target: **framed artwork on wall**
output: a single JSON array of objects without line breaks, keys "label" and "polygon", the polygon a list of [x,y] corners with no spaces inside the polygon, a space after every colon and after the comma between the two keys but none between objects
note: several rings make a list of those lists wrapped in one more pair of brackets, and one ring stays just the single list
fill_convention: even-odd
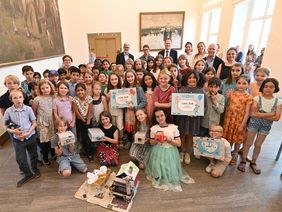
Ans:
[{"label": "framed artwork on wall", "polygon": [[181,49],[183,40],[183,33],[185,13],[183,10],[178,12],[152,12],[140,13],[139,23],[140,27],[140,51],[142,51],[142,47],[146,44],[149,45],[151,50],[160,50],[164,48],[164,40],[167,38],[171,38],[172,42],[172,49]]},{"label": "framed artwork on wall", "polygon": [[0,66],[8,65],[31,61],[58,56],[65,53],[64,48],[60,18],[58,4],[58,0],[44,1],[33,0],[25,1],[13,1],[1,0],[0,9],[0,21],[1,25],[0,32]]}]

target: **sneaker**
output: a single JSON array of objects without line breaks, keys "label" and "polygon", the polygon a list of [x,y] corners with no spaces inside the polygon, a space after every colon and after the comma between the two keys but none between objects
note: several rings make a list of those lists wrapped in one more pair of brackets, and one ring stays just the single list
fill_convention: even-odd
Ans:
[{"label": "sneaker", "polygon": [[30,176],[26,176],[22,178],[22,179],[17,182],[17,187],[20,187],[26,183],[34,178],[34,175],[28,175]]},{"label": "sneaker", "polygon": [[39,178],[41,175],[40,171],[38,170],[40,169],[36,169],[34,172],[34,176],[33,174],[34,178]]},{"label": "sneaker", "polygon": [[180,162],[183,163],[184,159],[184,153],[182,152],[180,152]]},{"label": "sneaker", "polygon": [[185,156],[184,163],[186,164],[190,164],[191,160],[190,158],[190,154],[188,153],[186,153]]},{"label": "sneaker", "polygon": [[207,173],[211,173],[212,169],[214,165],[214,163],[210,162],[209,164],[205,169],[205,170]]}]

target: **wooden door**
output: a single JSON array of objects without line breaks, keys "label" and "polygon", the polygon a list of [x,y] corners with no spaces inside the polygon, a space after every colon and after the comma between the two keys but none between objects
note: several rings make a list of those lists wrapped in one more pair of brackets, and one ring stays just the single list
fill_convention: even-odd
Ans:
[{"label": "wooden door", "polygon": [[120,51],[121,47],[121,33],[95,33],[91,34],[88,34],[88,36],[89,50],[95,53],[97,58],[104,60],[102,59],[107,59],[111,62],[115,62],[117,53],[117,51]]}]

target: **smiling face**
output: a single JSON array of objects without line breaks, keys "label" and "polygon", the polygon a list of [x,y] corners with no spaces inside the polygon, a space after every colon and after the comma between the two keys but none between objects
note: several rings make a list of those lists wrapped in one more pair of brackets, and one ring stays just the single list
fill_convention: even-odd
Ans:
[{"label": "smiling face", "polygon": [[80,99],[84,99],[86,96],[86,90],[83,89],[85,88],[79,87],[78,86],[76,90],[76,94]]},{"label": "smiling face", "polygon": [[93,86],[93,94],[96,96],[100,96],[101,92],[101,86],[96,84],[96,85]]},{"label": "smiling face", "polygon": [[203,54],[205,51],[205,45],[202,43],[200,43],[197,45],[198,53]]},{"label": "smiling face", "polygon": [[208,81],[215,76],[213,72],[212,71],[208,71],[208,73],[207,71],[205,75],[206,81]]},{"label": "smiling face", "polygon": [[83,79],[84,83],[89,84],[91,84],[93,81],[93,76],[88,73],[85,73]]},{"label": "smiling face", "polygon": [[106,116],[101,116],[101,122],[103,126],[108,126],[112,123],[110,123],[110,118]]},{"label": "smiling face", "polygon": [[268,96],[272,96],[273,95],[275,90],[275,86],[273,82],[269,82],[265,83],[263,90],[263,94]]},{"label": "smiling face", "polygon": [[198,61],[195,67],[195,68],[198,72],[202,72],[204,69],[205,65],[203,61]]},{"label": "smiling face", "polygon": [[41,85],[40,90],[43,96],[47,96],[50,95],[51,91],[51,88],[49,84],[47,83],[45,83]]},{"label": "smiling face", "polygon": [[265,72],[261,71],[258,71],[255,75],[255,80],[256,80],[258,84],[260,84],[266,79],[267,79],[268,76],[267,76]]},{"label": "smiling face", "polygon": [[63,84],[61,84],[58,88],[58,95],[63,97],[67,95],[69,92],[69,90],[67,86]]},{"label": "smiling face", "polygon": [[112,74],[110,77],[110,82],[113,87],[116,87],[117,86],[119,81],[118,82],[118,77],[116,75]]},{"label": "smiling face", "polygon": [[227,54],[227,60],[230,62],[234,62],[235,60],[236,55],[236,51],[232,49],[228,51]]},{"label": "smiling face", "polygon": [[103,69],[103,70],[108,71],[110,66],[110,64],[106,61],[104,61],[102,65]]},{"label": "smiling face", "polygon": [[192,52],[193,51],[192,47],[190,43],[188,43],[185,47],[185,52],[188,54]]},{"label": "smiling face", "polygon": [[63,121],[60,121],[57,127],[58,133],[61,133],[66,132],[68,127],[67,126]]},{"label": "smiling face", "polygon": [[197,79],[195,75],[193,74],[191,74],[187,79],[187,83],[189,87],[196,87],[197,85]]},{"label": "smiling face", "polygon": [[212,126],[209,131],[209,133],[211,137],[211,138],[216,139],[218,139],[222,137],[223,131],[222,127],[218,126]]},{"label": "smiling face", "polygon": [[166,74],[163,73],[159,74],[159,76],[158,81],[160,86],[162,87],[166,87],[168,84],[170,80],[170,76]]},{"label": "smiling face", "polygon": [[153,81],[152,77],[148,75],[147,74],[144,78],[144,82],[147,87],[152,87]]},{"label": "smiling face", "polygon": [[165,58],[163,62],[164,67],[167,68],[172,64],[172,62],[169,58]]},{"label": "smiling face", "polygon": [[134,85],[135,81],[135,75],[131,72],[127,72],[126,77],[127,82],[131,85],[129,86],[136,86]]},{"label": "smiling face", "polygon": [[171,47],[171,43],[172,43],[170,39],[166,39],[168,40],[165,40],[165,49],[169,50]]},{"label": "smiling face", "polygon": [[248,82],[243,78],[241,76],[236,83],[236,87],[239,92],[245,92],[248,86]]},{"label": "smiling face", "polygon": [[156,119],[159,124],[159,125],[163,126],[167,125],[166,118],[164,111],[160,110],[158,111],[156,111],[155,114]]},{"label": "smiling face", "polygon": [[143,122],[146,120],[147,116],[143,110],[137,110],[136,113],[136,117],[138,121],[142,123]]},{"label": "smiling face", "polygon": [[100,74],[98,78],[98,80],[101,84],[105,84],[107,79],[105,74]]}]

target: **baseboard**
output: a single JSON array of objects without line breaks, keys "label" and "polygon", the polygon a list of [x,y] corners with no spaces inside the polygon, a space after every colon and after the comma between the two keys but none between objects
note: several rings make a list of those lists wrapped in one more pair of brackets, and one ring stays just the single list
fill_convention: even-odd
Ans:
[{"label": "baseboard", "polygon": [[9,134],[6,132],[4,133],[0,136],[0,145],[3,145],[8,139],[9,141]]}]

